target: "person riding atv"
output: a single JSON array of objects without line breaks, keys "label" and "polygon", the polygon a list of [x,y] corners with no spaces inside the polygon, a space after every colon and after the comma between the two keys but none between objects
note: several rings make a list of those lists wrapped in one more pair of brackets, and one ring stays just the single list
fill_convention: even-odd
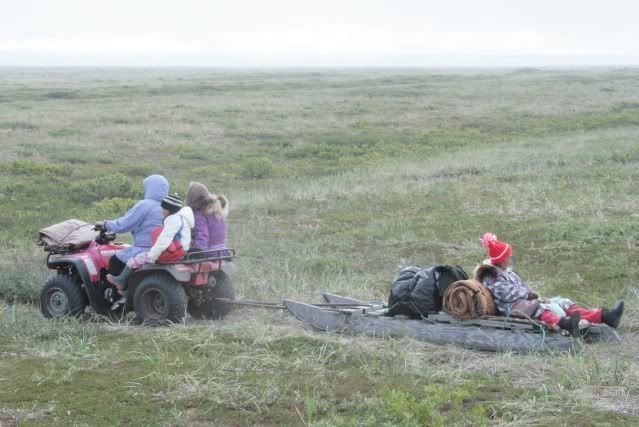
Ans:
[{"label": "person riding atv", "polygon": [[[181,322],[187,312],[197,319],[218,319],[224,317],[233,307],[228,301],[234,299],[235,294],[230,278],[235,270],[233,262],[235,251],[229,247],[226,251],[205,251],[191,253],[179,261],[162,263],[148,264],[132,272],[129,278],[124,305],[113,304],[120,296],[106,279],[110,259],[114,252],[127,249],[128,245],[115,242],[116,235],[102,230],[98,233],[87,232],[92,225],[78,220],[69,220],[42,230],[47,231],[64,229],[64,235],[73,234],[73,238],[66,241],[46,239],[43,245],[48,254],[46,261],[48,268],[56,272],[47,279],[40,292],[40,309],[45,318],[57,318],[66,316],[85,317],[87,305],[98,315],[105,315],[115,319],[124,318],[125,311],[135,311],[135,323],[159,324]],[[68,233],[75,229],[79,233]]]},{"label": "person riding atv", "polygon": [[150,175],[143,180],[144,192],[144,199],[140,201],[121,217],[114,220],[99,221],[95,225],[96,230],[111,233],[120,233],[131,232],[134,239],[133,245],[117,252],[109,261],[109,269],[112,275],[119,275],[129,259],[143,252],[147,252],[152,245],[151,240],[151,231],[156,227],[161,226],[164,218],[162,212],[161,201],[168,195],[169,183],[163,175]]}]

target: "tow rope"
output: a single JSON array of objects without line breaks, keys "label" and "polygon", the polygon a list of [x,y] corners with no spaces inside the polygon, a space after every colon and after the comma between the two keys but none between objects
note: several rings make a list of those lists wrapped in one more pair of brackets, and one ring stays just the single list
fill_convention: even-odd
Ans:
[{"label": "tow rope", "polygon": [[[255,301],[243,300],[235,300],[224,298],[216,297],[215,300],[219,302],[230,304],[253,307],[271,309],[277,309],[281,310],[286,308],[283,304],[274,302]],[[374,307],[369,304],[341,303],[317,303],[315,304],[308,304],[317,307],[346,307],[344,308],[353,307]]]}]

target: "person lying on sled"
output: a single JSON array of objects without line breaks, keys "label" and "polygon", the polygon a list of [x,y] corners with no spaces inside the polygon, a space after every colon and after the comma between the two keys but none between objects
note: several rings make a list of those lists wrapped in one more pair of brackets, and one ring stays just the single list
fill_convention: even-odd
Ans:
[{"label": "person lying on sled", "polygon": [[116,286],[118,293],[123,295],[129,277],[132,271],[141,267],[148,263],[177,261],[182,258],[190,248],[191,240],[191,229],[194,225],[194,214],[190,207],[182,207],[182,202],[177,194],[173,193],[164,198],[161,202],[162,212],[164,217],[163,226],[153,230],[152,234],[154,242],[149,251],[142,252],[128,260],[121,274],[117,276],[106,274],[107,281]]},{"label": "person lying on sled", "polygon": [[556,326],[567,331],[573,336],[579,336],[579,324],[581,319],[594,323],[604,323],[613,328],[617,328],[624,310],[624,302],[620,301],[613,310],[602,308],[587,309],[576,304],[571,300],[559,297],[549,299],[541,298],[512,270],[511,263],[512,246],[504,242],[499,241],[493,233],[486,233],[481,238],[482,246],[487,250],[489,258],[475,269],[475,279],[479,281],[490,290],[499,313],[506,316],[513,314],[522,314],[551,326]]}]

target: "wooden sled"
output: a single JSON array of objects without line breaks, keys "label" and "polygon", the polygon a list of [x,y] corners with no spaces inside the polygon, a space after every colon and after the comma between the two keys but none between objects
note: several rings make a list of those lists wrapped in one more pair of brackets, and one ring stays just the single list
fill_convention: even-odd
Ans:
[{"label": "wooden sled", "polygon": [[[328,303],[342,304],[333,308],[319,307],[296,301],[284,300],[285,307],[297,318],[318,330],[342,333],[383,337],[388,336],[407,336],[437,344],[453,344],[468,348],[489,351],[510,351],[518,353],[526,353],[540,351],[578,351],[582,349],[582,340],[551,331],[527,320],[493,316],[463,321],[458,320],[443,312],[432,314],[422,320],[411,320],[403,316],[388,317],[384,315],[383,303],[367,303],[354,299],[328,293],[322,295]],[[604,325],[592,325],[582,331],[584,341],[620,341],[615,330]],[[352,304],[352,307],[344,308],[343,304]]]}]

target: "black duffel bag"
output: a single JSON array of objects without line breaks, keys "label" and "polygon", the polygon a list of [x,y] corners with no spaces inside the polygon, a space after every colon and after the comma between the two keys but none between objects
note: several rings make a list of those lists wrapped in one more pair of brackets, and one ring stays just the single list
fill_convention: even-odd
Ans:
[{"label": "black duffel bag", "polygon": [[442,296],[449,284],[459,280],[464,280],[468,277],[461,267],[453,267],[445,265],[436,265],[428,268],[413,266],[402,269],[396,276],[393,282],[388,302],[389,309],[387,313],[388,316],[405,315],[414,319],[425,317],[430,313],[438,313],[442,308]]}]

